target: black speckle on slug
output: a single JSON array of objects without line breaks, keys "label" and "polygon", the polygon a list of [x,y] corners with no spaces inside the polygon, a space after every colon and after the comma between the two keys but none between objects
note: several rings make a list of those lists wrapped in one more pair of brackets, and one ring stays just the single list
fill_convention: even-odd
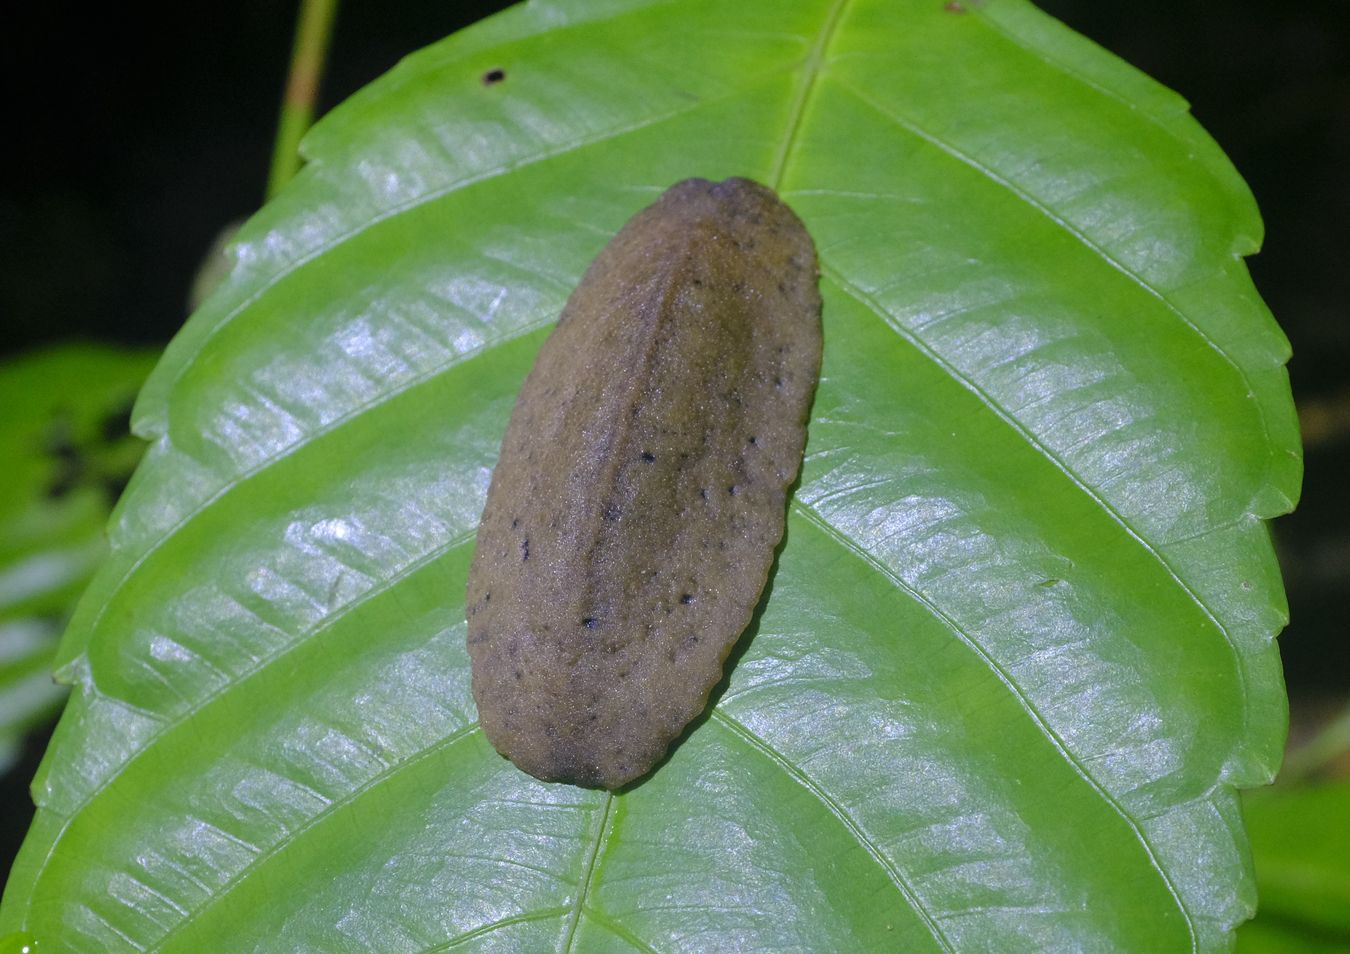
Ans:
[{"label": "black speckle on slug", "polygon": [[691,178],[675,185],[628,223],[590,265],[522,387],[491,483],[469,579],[467,605],[475,608],[471,652],[474,696],[486,736],[514,764],[541,779],[617,788],[649,772],[688,723],[701,712],[760,596],[785,524],[785,495],[801,464],[808,408],[819,374],[821,350],[820,302],[814,245],[802,224],[771,190],[743,178],[716,183]]}]

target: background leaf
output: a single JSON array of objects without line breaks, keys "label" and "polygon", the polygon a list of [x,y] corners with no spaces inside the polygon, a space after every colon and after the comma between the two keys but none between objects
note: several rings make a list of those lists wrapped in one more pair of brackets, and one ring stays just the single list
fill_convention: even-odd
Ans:
[{"label": "background leaf", "polygon": [[11,765],[26,731],[53,714],[66,692],[52,681],[50,666],[61,627],[105,551],[104,528],[112,506],[140,456],[143,445],[130,437],[128,426],[132,401],[158,353],[75,344],[34,353],[0,365],[0,459],[5,465],[0,471],[0,771]]},{"label": "background leaf", "polygon": [[[1282,339],[1238,259],[1258,246],[1261,225],[1243,184],[1175,97],[1021,2],[606,2],[528,3],[414,56],[313,130],[306,173],[241,231],[235,272],[178,336],[141,396],[135,426],[155,441],[113,523],[114,555],[88,592],[59,657],[76,689],[35,787],[41,807],[0,906],[0,925],[60,950],[211,949],[302,951],[561,950],[1214,949],[1252,908],[1252,888],[1233,786],[1266,782],[1278,763],[1285,708],[1273,635],[1285,620],[1278,576],[1262,520],[1292,506],[1301,466]],[[738,174],[773,183],[809,225],[822,255],[826,354],[804,471],[772,591],[714,712],[649,781],[620,796],[536,783],[496,756],[476,729],[463,642],[462,593],[474,526],[513,396],[547,327],[588,261],[626,218],[678,178]]]},{"label": "background leaf", "polygon": [[1350,782],[1332,781],[1299,788],[1276,787],[1269,790],[1249,793],[1244,800],[1244,814],[1251,836],[1257,881],[1261,895],[1260,917],[1240,930],[1238,950],[1244,954],[1264,952],[1350,952]]}]

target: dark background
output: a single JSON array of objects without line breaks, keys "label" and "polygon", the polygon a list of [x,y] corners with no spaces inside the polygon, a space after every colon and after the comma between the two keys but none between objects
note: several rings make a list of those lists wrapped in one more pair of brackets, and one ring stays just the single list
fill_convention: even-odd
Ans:
[{"label": "dark background", "polygon": [[[23,23],[8,17],[0,36],[0,60],[7,110],[0,132],[0,356],[71,336],[156,345],[167,341],[184,321],[190,280],[219,230],[261,204],[293,30],[294,5],[270,0],[239,0],[226,4],[127,4],[99,12],[55,1],[27,8]],[[1336,0],[1042,0],[1038,5],[1185,96],[1252,187],[1267,222],[1266,250],[1249,262],[1257,284],[1295,346],[1291,374],[1307,442],[1307,475],[1301,509],[1273,527],[1285,566],[1293,623],[1281,638],[1297,736],[1350,693],[1350,656],[1342,647],[1341,617],[1350,588],[1350,323],[1344,310],[1350,299],[1347,228],[1350,217],[1350,4]],[[340,9],[320,104],[321,114],[416,50],[508,4],[414,0],[345,0]],[[27,790],[47,737],[37,733],[24,760],[0,782],[0,872],[6,871],[32,815]]]}]

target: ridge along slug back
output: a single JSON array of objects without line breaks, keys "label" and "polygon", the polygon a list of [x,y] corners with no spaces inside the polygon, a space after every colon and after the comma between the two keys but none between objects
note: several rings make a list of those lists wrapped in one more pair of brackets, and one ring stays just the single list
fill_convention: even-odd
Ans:
[{"label": "ridge along slug back", "polygon": [[803,458],[808,410],[819,374],[822,344],[817,262],[813,242],[800,221],[768,187],[734,177],[718,184],[695,178],[679,182],[630,220],[596,258],[571,296],[519,393],[488,493],[467,588],[468,641],[474,694],[484,732],[498,751],[536,778],[615,789],[647,773],[704,707],[735,642],[752,619],[785,527],[787,494]]}]

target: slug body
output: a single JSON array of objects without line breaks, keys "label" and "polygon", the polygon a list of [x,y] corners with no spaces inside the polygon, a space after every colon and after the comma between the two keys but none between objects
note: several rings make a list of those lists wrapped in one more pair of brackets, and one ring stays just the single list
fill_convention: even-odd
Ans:
[{"label": "slug body", "polygon": [[751,620],[784,530],[787,492],[799,469],[822,350],[817,261],[805,227],[770,189],[735,177],[717,184],[695,178],[678,183],[629,221],[593,262],[568,302],[519,394],[490,487],[468,582],[467,616],[474,696],[487,739],[521,769],[541,779],[616,789],[651,770],[685,726],[703,710],[733,645]]}]

